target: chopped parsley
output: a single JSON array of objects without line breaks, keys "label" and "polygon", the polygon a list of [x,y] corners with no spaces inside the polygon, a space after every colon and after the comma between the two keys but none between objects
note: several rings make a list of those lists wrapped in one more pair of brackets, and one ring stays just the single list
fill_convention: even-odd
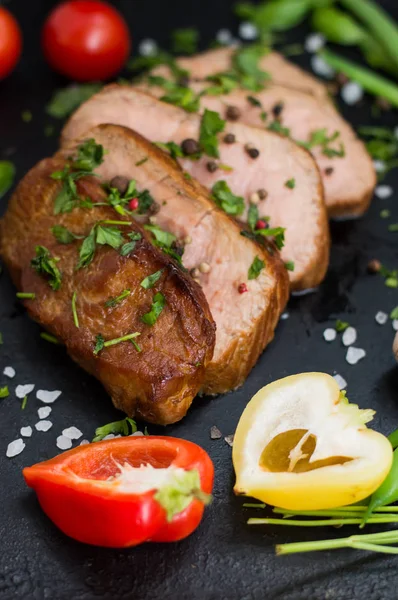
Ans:
[{"label": "chopped parsley", "polygon": [[[110,187],[109,190],[107,201],[118,213],[122,215],[138,213],[139,214],[146,214],[155,201],[147,189],[140,192],[137,191],[135,180],[131,180],[124,195],[115,187]],[[134,198],[138,199],[138,208],[134,211],[126,210],[126,205]]]},{"label": "chopped parsley", "polygon": [[74,112],[79,106],[102,88],[102,84],[98,83],[87,83],[85,84],[73,84],[67,87],[57,90],[46,107],[46,113],[55,118],[64,119]]},{"label": "chopped parsley", "polygon": [[176,240],[176,236],[170,233],[163,230],[157,225],[143,225],[146,230],[151,232],[154,238],[152,242],[155,246],[160,248],[164,253],[170,256],[176,260],[181,266],[182,264],[181,256],[174,250],[173,245]]},{"label": "chopped parsley", "polygon": [[5,195],[5,194],[12,185],[14,180],[15,174],[15,168],[13,163],[9,161],[0,161],[0,198]]},{"label": "chopped parsley", "polygon": [[140,285],[145,289],[149,289],[153,288],[155,284],[160,278],[163,272],[163,269],[160,270],[148,276],[144,279],[141,281]]},{"label": "chopped parsley", "polygon": [[75,327],[78,328],[79,328],[79,321],[76,306],[77,294],[75,290],[72,296],[72,303],[71,301],[73,319]]},{"label": "chopped parsley", "polygon": [[398,223],[393,223],[388,226],[388,231],[393,232],[397,232],[398,230]]},{"label": "chopped parsley", "polygon": [[180,145],[172,141],[170,142],[164,143],[160,142],[156,142],[155,145],[164,151],[169,153],[172,158],[175,159],[184,157],[184,154]]},{"label": "chopped parsley", "polygon": [[392,310],[390,314],[390,318],[393,320],[397,320],[398,318],[398,306]]},{"label": "chopped parsley", "polygon": [[180,53],[189,55],[194,54],[197,50],[198,43],[200,35],[197,29],[191,28],[184,28],[180,29],[177,29],[171,32],[172,50],[173,52],[178,54]]},{"label": "chopped parsley", "polygon": [[227,184],[225,180],[221,180],[216,182],[212,189],[212,197],[216,204],[225,212],[230,215],[239,216],[244,212],[245,204],[243,197],[240,197],[233,194]]},{"label": "chopped parsley", "polygon": [[50,229],[58,243],[65,244],[69,244],[77,239],[81,239],[85,236],[80,236],[76,235],[69,230],[65,227],[61,225],[55,225]]},{"label": "chopped parsley", "polygon": [[29,396],[25,395],[22,401],[21,405],[21,409],[24,410],[26,407],[28,399],[28,397]]},{"label": "chopped parsley", "polygon": [[339,333],[341,333],[345,331],[349,326],[349,323],[347,322],[342,321],[339,319],[337,319],[336,322],[335,326],[335,330]]},{"label": "chopped parsley", "polygon": [[225,127],[225,120],[221,119],[217,112],[205,109],[201,121],[200,126],[199,143],[204,153],[209,156],[215,158],[219,158],[218,141],[217,134],[223,131]]},{"label": "chopped parsley", "polygon": [[386,286],[393,289],[398,288],[398,270],[391,270],[382,265],[381,269],[380,270],[380,274],[384,277]]},{"label": "chopped parsley", "polygon": [[265,264],[264,260],[262,260],[257,256],[256,256],[253,261],[248,271],[248,279],[251,280],[258,278],[258,277],[265,266]]},{"label": "chopped parsley", "polygon": [[165,304],[166,304],[166,300],[162,293],[158,292],[154,296],[150,311],[141,317],[142,322],[149,326],[153,326],[155,324],[164,308]]},{"label": "chopped parsley", "polygon": [[247,97],[248,102],[253,106],[262,108],[262,104],[261,101],[256,98],[256,97],[249,95]]},{"label": "chopped parsley", "polygon": [[206,77],[206,81],[212,82],[210,83],[214,84],[210,86],[203,91],[203,94],[210,95],[222,95],[229,94],[233,90],[237,88],[239,84],[238,85],[237,77],[230,73],[220,73]]},{"label": "chopped parsley", "polygon": [[108,308],[113,308],[131,294],[131,293],[130,289],[126,289],[118,296],[109,298],[105,303],[105,307]]},{"label": "chopped parsley", "polygon": [[8,386],[3,386],[5,387],[0,387],[0,399],[3,399],[9,396],[9,391]]},{"label": "chopped parsley", "polygon": [[136,332],[117,338],[105,341],[101,333],[96,336],[95,343],[93,353],[97,355],[105,348],[119,344],[126,341],[129,341],[139,336],[140,334],[139,332]]},{"label": "chopped parsley", "polygon": [[288,261],[284,263],[286,270],[290,271],[294,271],[295,267],[295,265],[294,261]]},{"label": "chopped parsley", "polygon": [[308,142],[297,141],[298,144],[305,148],[309,150],[317,146],[321,147],[322,153],[329,158],[337,157],[341,157],[341,158],[345,156],[345,150],[344,145],[339,141],[339,148],[334,148],[330,145],[338,139],[340,135],[340,131],[336,131],[329,136],[326,128],[322,128],[311,132],[310,137]]},{"label": "chopped parsley", "polygon": [[77,190],[75,181],[83,177],[92,174],[93,170],[100,165],[103,161],[104,150],[102,146],[96,143],[94,139],[89,139],[78,146],[76,159],[69,162],[62,170],[52,173],[52,179],[62,181],[63,185],[55,200],[54,207],[54,214],[71,212],[76,206],[88,206],[92,205],[91,201],[87,202],[80,199]]},{"label": "chopped parsley", "polygon": [[267,130],[275,132],[286,137],[290,136],[290,129],[282,126],[282,125],[279,120],[274,120],[268,125]]},{"label": "chopped parsley", "polygon": [[144,158],[140,160],[135,163],[135,166],[140,166],[146,163],[149,159],[149,157],[144,157]]},{"label": "chopped parsley", "polygon": [[57,266],[57,259],[52,256],[48,249],[42,246],[36,246],[35,250],[36,256],[31,261],[32,268],[40,275],[46,278],[51,288],[55,291],[59,290],[61,283],[61,274]]},{"label": "chopped parsley", "polygon": [[127,436],[137,431],[137,426],[135,421],[131,417],[127,417],[119,421],[112,422],[100,427],[96,428],[95,432],[95,436],[92,441],[95,442],[101,441],[103,438],[110,434]]},{"label": "chopped parsley", "polygon": [[60,341],[54,336],[46,332],[41,332],[40,334],[40,338],[50,343],[56,344],[56,345],[60,344]]},{"label": "chopped parsley", "polygon": [[174,57],[165,51],[159,51],[157,54],[149,56],[139,56],[129,61],[128,66],[129,70],[151,70],[158,66],[163,65],[167,65],[175,79],[178,80],[189,75],[188,71],[179,67]]},{"label": "chopped parsley", "polygon": [[256,230],[256,234],[264,237],[274,237],[274,242],[276,246],[279,250],[284,246],[284,242],[285,228],[279,227],[275,227],[277,228],[272,228]]},{"label": "chopped parsley", "polygon": [[132,224],[127,221],[98,221],[92,228],[88,236],[84,239],[79,252],[79,259],[77,267],[78,270],[91,264],[91,263],[94,258],[97,247],[97,245],[107,245],[117,250],[122,246],[124,238],[123,237],[123,233],[112,225],[120,225],[129,226]]},{"label": "chopped parsley", "polygon": [[255,227],[257,222],[259,219],[259,212],[258,208],[256,204],[250,203],[248,211],[248,214],[247,221],[251,231],[255,231]]},{"label": "chopped parsley", "polygon": [[127,237],[131,240],[123,245],[120,250],[120,255],[125,257],[126,256],[132,252],[135,248],[137,241],[141,240],[142,238],[141,234],[137,232],[135,232],[127,234]]},{"label": "chopped parsley", "polygon": [[35,299],[36,297],[35,293],[22,292],[19,292],[15,294],[18,299]]},{"label": "chopped parsley", "polygon": [[147,80],[150,85],[155,85],[163,88],[167,93],[160,97],[161,102],[162,101],[176,106],[182,108],[188,112],[198,112],[200,107],[200,96],[196,94],[191,88],[180,85],[161,76],[153,76],[149,75]]},{"label": "chopped parsley", "polygon": [[262,44],[252,44],[238,49],[235,53],[232,60],[233,69],[241,87],[256,92],[264,89],[266,81],[270,79],[269,74],[262,70],[259,66],[260,59],[269,51],[267,47]]},{"label": "chopped parsley", "polygon": [[398,167],[398,139],[393,130],[385,127],[367,126],[363,126],[358,130],[361,136],[367,139],[366,144],[366,148],[373,159],[381,161],[384,168],[379,174],[379,179],[383,178],[387,172],[394,168]]},{"label": "chopped parsley", "polygon": [[294,189],[295,187],[295,180],[293,177],[285,182],[285,187],[289,188],[290,189]]}]

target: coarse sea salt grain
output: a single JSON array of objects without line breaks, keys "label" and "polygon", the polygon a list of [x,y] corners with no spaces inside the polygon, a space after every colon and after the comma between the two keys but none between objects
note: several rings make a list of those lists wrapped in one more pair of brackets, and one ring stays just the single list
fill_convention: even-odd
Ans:
[{"label": "coarse sea salt grain", "polygon": [[356,342],[357,337],[357,333],[355,328],[351,327],[348,327],[344,332],[342,336],[342,342],[344,346],[349,346]]},{"label": "coarse sea salt grain", "polygon": [[392,326],[395,331],[398,331],[398,319],[394,319],[392,322]]},{"label": "coarse sea salt grain", "polygon": [[54,391],[38,390],[36,394],[37,399],[38,399],[46,403],[53,403],[60,396],[62,392],[60,391]]},{"label": "coarse sea salt grain", "polygon": [[86,439],[83,439],[80,443],[79,445],[81,446],[84,445],[90,444],[90,441]]},{"label": "coarse sea salt grain", "polygon": [[32,392],[35,386],[34,384],[27,384],[23,385],[18,385],[16,388],[15,393],[17,398],[22,399],[26,396]]},{"label": "coarse sea salt grain", "polygon": [[52,408],[48,406],[43,406],[45,407],[40,407],[37,412],[40,419],[44,419],[48,417],[52,411]]},{"label": "coarse sea salt grain", "polygon": [[380,311],[378,311],[375,316],[375,320],[379,325],[383,325],[387,322],[388,318],[388,317],[387,313]]},{"label": "coarse sea salt grain", "polygon": [[289,313],[285,312],[280,316],[281,321],[282,320],[287,320],[289,317]]},{"label": "coarse sea salt grain", "polygon": [[144,436],[144,432],[140,431],[137,431],[135,432],[131,434],[130,433],[130,437],[137,437]]},{"label": "coarse sea salt grain", "polygon": [[258,30],[256,26],[252,23],[248,22],[244,22],[239,25],[239,29],[238,32],[240,37],[245,40],[253,40],[257,38],[258,34]]},{"label": "coarse sea salt grain", "polygon": [[224,437],[225,442],[231,447],[233,446],[234,436],[234,434],[231,434]]},{"label": "coarse sea salt grain", "polygon": [[47,420],[41,420],[35,424],[35,427],[37,431],[40,431],[45,432],[49,430],[53,425],[53,424],[51,421]]},{"label": "coarse sea salt grain", "polygon": [[325,341],[330,342],[336,339],[337,334],[335,329],[331,328],[324,329],[323,336],[325,340]]},{"label": "coarse sea salt grain", "polygon": [[217,426],[212,426],[210,430],[210,438],[213,439],[219,439],[222,437],[222,433],[221,432],[218,428]]},{"label": "coarse sea salt grain", "polygon": [[74,426],[70,426],[72,427],[67,428],[62,431],[62,435],[72,440],[76,440],[82,437],[83,433],[77,428]]},{"label": "coarse sea salt grain", "polygon": [[139,43],[138,48],[138,53],[143,56],[152,56],[156,54],[158,47],[156,41],[152,39],[148,38],[146,38]]},{"label": "coarse sea salt grain", "polygon": [[57,437],[56,444],[59,449],[64,450],[70,449],[72,446],[72,440],[62,435],[61,435]]},{"label": "coarse sea salt grain", "polygon": [[328,79],[332,79],[335,74],[335,70],[327,64],[323,58],[318,55],[314,54],[311,58],[311,66],[313,70],[316,74],[324,77]]},{"label": "coarse sea salt grain", "polygon": [[217,42],[221,43],[222,44],[230,44],[233,39],[233,37],[231,33],[228,29],[222,29],[217,32],[216,37]]},{"label": "coarse sea salt grain", "polygon": [[393,190],[391,186],[387,185],[380,185],[375,188],[375,195],[380,199],[386,199],[390,197],[393,193]]},{"label": "coarse sea salt grain", "polygon": [[384,172],[386,169],[386,165],[385,161],[378,159],[377,159],[373,161],[373,164],[376,171],[378,173]]},{"label": "coarse sea salt grain", "polygon": [[310,53],[314,53],[319,51],[325,44],[325,38],[322,34],[318,33],[313,33],[309,35],[308,35],[305,41],[305,50]]},{"label": "coarse sea salt grain", "polygon": [[355,365],[356,364],[367,355],[364,349],[358,348],[351,346],[350,346],[347,351],[346,358],[347,363],[351,365]]},{"label": "coarse sea salt grain", "polygon": [[346,388],[347,387],[347,383],[345,379],[339,374],[335,374],[333,377],[338,385],[340,390],[342,390]]},{"label": "coarse sea salt grain", "polygon": [[18,438],[18,439],[8,444],[6,455],[7,457],[11,458],[19,454],[24,450],[25,446],[25,444],[22,438]]},{"label": "coarse sea salt grain", "polygon": [[362,99],[364,92],[362,86],[357,83],[353,81],[349,81],[342,86],[340,94],[344,102],[348,105],[354,105]]},{"label": "coarse sea salt grain", "polygon": [[22,427],[20,430],[20,434],[24,437],[31,437],[33,431],[31,426],[25,426],[27,427]]},{"label": "coarse sea salt grain", "polygon": [[3,373],[6,376],[10,378],[14,378],[16,373],[15,369],[13,367],[9,366],[8,366],[4,368]]}]

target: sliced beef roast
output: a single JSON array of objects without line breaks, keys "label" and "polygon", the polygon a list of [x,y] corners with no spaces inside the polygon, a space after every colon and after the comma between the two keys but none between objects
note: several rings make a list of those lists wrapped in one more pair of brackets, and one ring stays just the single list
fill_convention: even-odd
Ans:
[{"label": "sliced beef roast", "polygon": [[[116,406],[131,416],[136,415],[151,422],[165,424],[177,421],[183,417],[203,383],[207,367],[212,357],[215,340],[215,326],[202,290],[172,259],[152,244],[144,230],[132,219],[125,225],[111,225],[105,221],[125,220],[108,205],[89,208],[75,208],[72,212],[54,215],[54,202],[60,191],[60,182],[51,179],[51,174],[64,168],[65,160],[58,157],[42,161],[28,173],[19,185],[0,224],[0,252],[18,289],[36,297],[24,301],[30,315],[64,343],[72,358],[102,382]],[[87,198],[98,202],[106,202],[106,196],[97,178],[85,177],[78,181],[78,191],[87,207]],[[95,227],[97,246],[92,262],[88,266],[77,269],[82,239]],[[85,241],[85,260],[89,261],[92,243]],[[153,285],[143,287],[142,282],[155,273]],[[128,247],[118,248],[121,233]],[[57,230],[57,239],[50,229],[57,225]],[[132,333],[140,334],[130,340]],[[32,267],[31,261],[36,256]]]},{"label": "sliced beef roast", "polygon": [[[242,214],[234,213],[240,219],[247,220],[249,203],[256,201],[260,217],[264,215],[270,217],[270,227],[286,228],[285,245],[282,251],[283,260],[295,263],[295,269],[290,273],[292,289],[299,290],[314,287],[321,282],[327,269],[329,254],[329,233],[321,179],[315,163],[309,152],[298,146],[290,139],[271,132],[228,121],[222,134],[218,134],[220,161],[215,161],[221,166],[214,171],[214,161],[204,154],[198,160],[180,159],[183,168],[205,186],[212,189],[216,182],[225,181],[233,193],[244,200],[245,208]],[[201,123],[200,115],[187,113],[182,109],[158,100],[129,86],[110,85],[80,107],[65,126],[62,138],[64,144],[76,137],[80,136],[93,126],[102,123],[111,123],[125,125],[137,131],[153,142],[174,142],[179,144],[188,139],[198,140]],[[226,135],[233,136],[235,143],[227,143]],[[228,203],[230,196],[223,205]]]},{"label": "sliced beef roast", "polygon": [[[239,116],[239,122],[262,128],[271,127],[283,132],[298,142],[307,144],[316,160],[320,169],[325,190],[325,201],[330,217],[350,217],[362,215],[368,208],[376,182],[376,176],[373,163],[363,143],[356,135],[353,129],[342,117],[327,96],[315,87],[306,89],[305,84],[316,80],[275,53],[271,53],[260,60],[260,65],[266,70],[268,64],[272,82],[267,82],[263,91],[253,92],[236,88],[227,94],[217,95],[204,94],[200,99],[201,111],[206,108],[219,112],[223,117],[232,106]],[[198,94],[210,89],[213,84],[203,80],[210,75],[230,69],[234,51],[225,49],[213,51],[190,58],[182,58],[177,61],[182,67],[188,69],[192,77],[201,81],[191,81],[190,86]],[[160,98],[167,93],[162,87],[140,84],[139,88]],[[171,78],[170,71],[165,67],[160,67],[153,72]]]},{"label": "sliced beef roast", "polygon": [[[199,282],[207,299],[216,324],[216,344],[213,359],[206,369],[205,379],[200,390],[204,393],[214,394],[231,390],[241,385],[256,362],[260,354],[273,337],[276,324],[288,298],[289,282],[286,270],[278,254],[268,242],[263,245],[241,235],[241,228],[213,203],[207,191],[194,180],[186,179],[178,165],[163,152],[136,133],[126,128],[112,125],[101,125],[86,132],[82,138],[93,138],[105,148],[104,163],[95,171],[104,182],[117,182],[134,179],[140,191],[148,190],[146,211],[138,211],[137,218],[153,224],[148,228],[158,228],[175,236],[173,247],[182,254],[182,263]],[[153,114],[148,105],[144,118],[160,131],[165,124]],[[67,156],[79,139],[63,150]]]}]

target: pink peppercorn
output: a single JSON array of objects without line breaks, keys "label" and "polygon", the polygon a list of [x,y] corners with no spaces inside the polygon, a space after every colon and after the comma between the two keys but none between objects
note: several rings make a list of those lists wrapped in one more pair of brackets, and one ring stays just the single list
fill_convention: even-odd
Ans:
[{"label": "pink peppercorn", "polygon": [[255,228],[259,230],[268,228],[268,223],[266,221],[259,219],[256,223]]},{"label": "pink peppercorn", "polygon": [[138,198],[134,198],[129,201],[129,209],[133,211],[137,209],[139,205],[139,201]]},{"label": "pink peppercorn", "polygon": [[238,287],[238,291],[241,295],[242,294],[249,291],[246,284],[244,283],[240,283]]}]

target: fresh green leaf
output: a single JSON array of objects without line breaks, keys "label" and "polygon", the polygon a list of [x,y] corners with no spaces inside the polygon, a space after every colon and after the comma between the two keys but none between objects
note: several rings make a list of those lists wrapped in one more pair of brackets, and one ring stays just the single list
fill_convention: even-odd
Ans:
[{"label": "fresh green leaf", "polygon": [[96,143],[95,139],[91,138],[78,145],[76,158],[72,162],[72,168],[79,171],[91,172],[103,163],[104,149],[102,145]]},{"label": "fresh green leaf", "polygon": [[272,0],[268,2],[262,2],[257,5],[247,2],[240,3],[236,5],[235,10],[236,14],[240,17],[250,21],[258,28],[261,33],[272,31],[286,31],[299,24],[307,15],[311,7],[311,0]]},{"label": "fresh green leaf", "polygon": [[162,293],[158,292],[154,296],[150,311],[141,317],[142,322],[147,325],[152,326],[155,324],[164,308],[165,304],[166,304],[166,300]]},{"label": "fresh green leaf", "polygon": [[15,175],[15,167],[12,162],[8,161],[0,161],[0,198],[4,196],[7,191],[9,190],[13,183]]},{"label": "fresh green leaf", "polygon": [[270,79],[270,75],[261,69],[259,64],[262,57],[270,51],[264,44],[250,44],[252,45],[245,46],[235,51],[232,60],[233,69],[237,76],[241,87],[256,92],[261,91],[264,87],[266,82]]},{"label": "fresh green leaf", "polygon": [[175,88],[171,91],[161,97],[160,96],[160,100],[167,103],[172,104],[181,108],[188,112],[198,112],[200,108],[200,103],[199,96],[195,95],[194,91],[190,88],[179,86],[175,86]]},{"label": "fresh green leaf", "polygon": [[262,103],[256,98],[253,96],[248,95],[247,98],[248,101],[252,106],[261,108],[262,107]]},{"label": "fresh green leaf", "polygon": [[85,236],[80,236],[76,235],[69,230],[65,227],[61,225],[56,225],[51,228],[51,231],[58,242],[62,244],[69,244],[77,239],[81,239]]},{"label": "fresh green leaf", "polygon": [[259,213],[258,208],[256,204],[250,203],[248,211],[248,215],[247,220],[249,226],[251,230],[252,232],[253,230],[254,233],[256,224],[259,219]]},{"label": "fresh green leaf", "polygon": [[212,75],[206,77],[206,80],[214,84],[203,90],[203,94],[210,95],[223,95],[228,94],[239,86],[239,77],[232,72],[230,73],[220,73]]},{"label": "fresh green leaf", "polygon": [[155,284],[160,278],[163,272],[163,269],[160,270],[148,276],[144,279],[141,281],[140,285],[145,289],[149,289],[153,288]]},{"label": "fresh green leaf", "polygon": [[89,234],[84,240],[80,248],[79,255],[79,260],[77,266],[77,270],[88,266],[92,261],[94,257],[96,249],[96,230],[95,225],[91,230]]},{"label": "fresh green leaf", "polygon": [[338,149],[334,147],[329,146],[338,139],[340,135],[340,131],[336,131],[332,134],[328,135],[326,127],[321,129],[315,130],[311,132],[308,142],[297,141],[298,144],[304,147],[309,150],[317,146],[320,146],[324,155],[330,158],[337,157],[345,157],[345,150],[344,146],[340,141]]},{"label": "fresh green leaf", "polygon": [[251,280],[258,278],[258,277],[265,266],[265,262],[257,256],[256,256],[253,261],[248,271],[248,279]]},{"label": "fresh green leaf", "polygon": [[98,83],[88,83],[84,84],[74,84],[56,91],[46,108],[46,113],[55,118],[64,119],[74,112],[80,105],[101,89],[102,84]]},{"label": "fresh green leaf", "polygon": [[285,187],[289,188],[290,189],[294,189],[295,187],[295,180],[293,177],[285,182]]},{"label": "fresh green leaf", "polygon": [[171,141],[166,143],[156,142],[155,145],[166,152],[168,152],[173,159],[175,159],[184,157],[184,154],[180,146],[174,142]]},{"label": "fresh green leaf", "polygon": [[129,61],[128,68],[134,71],[137,70],[151,70],[158,66],[163,65],[167,65],[175,79],[178,80],[189,75],[188,71],[179,67],[174,57],[168,53],[160,50],[157,54],[150,56],[139,56]]},{"label": "fresh green leaf", "polygon": [[172,44],[172,51],[177,54],[188,54],[186,55],[194,54],[197,50],[198,43],[200,35],[197,29],[191,28],[175,29],[171,34]]},{"label": "fresh green leaf", "polygon": [[102,225],[97,225],[96,232],[96,243],[100,245],[108,245],[115,249],[117,249],[122,245],[123,241],[123,233],[118,229],[114,227],[110,227]]},{"label": "fresh green leaf", "polygon": [[294,271],[295,267],[295,265],[294,261],[288,261],[284,263],[286,270],[290,271]]},{"label": "fresh green leaf", "polygon": [[212,192],[212,196],[216,204],[225,212],[230,215],[239,216],[244,212],[245,204],[243,197],[240,197],[233,194],[227,184],[225,180],[220,180],[213,185]]},{"label": "fresh green leaf", "polygon": [[397,320],[398,318],[398,306],[392,310],[390,314],[390,318],[393,320]]},{"label": "fresh green leaf", "polygon": [[176,236],[170,233],[163,230],[157,225],[147,225],[143,225],[146,230],[151,232],[154,237],[156,241],[158,246],[164,248],[162,247],[170,248],[174,241],[177,239]]},{"label": "fresh green leaf", "polygon": [[272,228],[256,230],[255,234],[265,237],[273,237],[273,240],[276,246],[279,250],[284,246],[285,232],[285,228],[279,227],[275,228]]},{"label": "fresh green leaf", "polygon": [[338,319],[336,321],[335,328],[338,333],[342,333],[343,332],[350,326],[348,322],[340,321],[342,320]]},{"label": "fresh green leaf", "polygon": [[119,421],[112,422],[100,427],[96,428],[95,432],[95,436],[92,441],[95,442],[101,441],[105,437],[110,434],[126,436],[130,435],[137,431],[137,426],[135,421],[131,417],[127,417]]},{"label": "fresh green leaf", "polygon": [[141,240],[142,238],[141,234],[139,233],[135,233],[135,232],[127,235],[127,236],[131,241],[126,243],[121,247],[120,252],[121,256],[126,256],[132,252],[135,248],[137,241]]},{"label": "fresh green leaf", "polygon": [[226,122],[220,118],[219,113],[206,109],[205,110],[201,119],[199,141],[199,143],[205,154],[214,158],[219,158],[218,141],[217,134],[224,130]]},{"label": "fresh green leaf", "polygon": [[130,289],[126,289],[118,296],[109,298],[105,303],[105,307],[108,308],[113,308],[131,294],[131,293]]},{"label": "fresh green leaf", "polygon": [[95,355],[99,354],[99,352],[103,350],[105,341],[102,335],[103,334],[97,334],[95,341],[95,344],[93,352]]},{"label": "fresh green leaf", "polygon": [[1,399],[5,398],[9,396],[9,391],[8,386],[3,386],[5,387],[0,387],[0,399]]},{"label": "fresh green leaf", "polygon": [[281,125],[280,121],[276,120],[274,120],[268,125],[267,130],[275,132],[286,137],[290,136],[290,129]]},{"label": "fresh green leaf", "polygon": [[330,42],[345,45],[358,45],[367,34],[365,30],[359,26],[355,19],[348,14],[338,9],[334,6],[325,6],[315,10],[312,16],[312,25],[315,31],[322,33]]},{"label": "fresh green leaf", "polygon": [[174,516],[180,513],[195,499],[199,499],[202,503],[207,504],[211,501],[211,497],[203,492],[201,488],[199,473],[197,469],[193,469],[182,473],[174,473],[170,481],[155,493],[154,498],[166,511],[167,521],[170,522],[173,520]]},{"label": "fresh green leaf", "polygon": [[48,249],[42,246],[36,246],[35,250],[36,256],[31,261],[32,268],[39,274],[46,278],[51,288],[56,291],[61,287],[61,274],[57,266],[55,258],[51,254]]}]

